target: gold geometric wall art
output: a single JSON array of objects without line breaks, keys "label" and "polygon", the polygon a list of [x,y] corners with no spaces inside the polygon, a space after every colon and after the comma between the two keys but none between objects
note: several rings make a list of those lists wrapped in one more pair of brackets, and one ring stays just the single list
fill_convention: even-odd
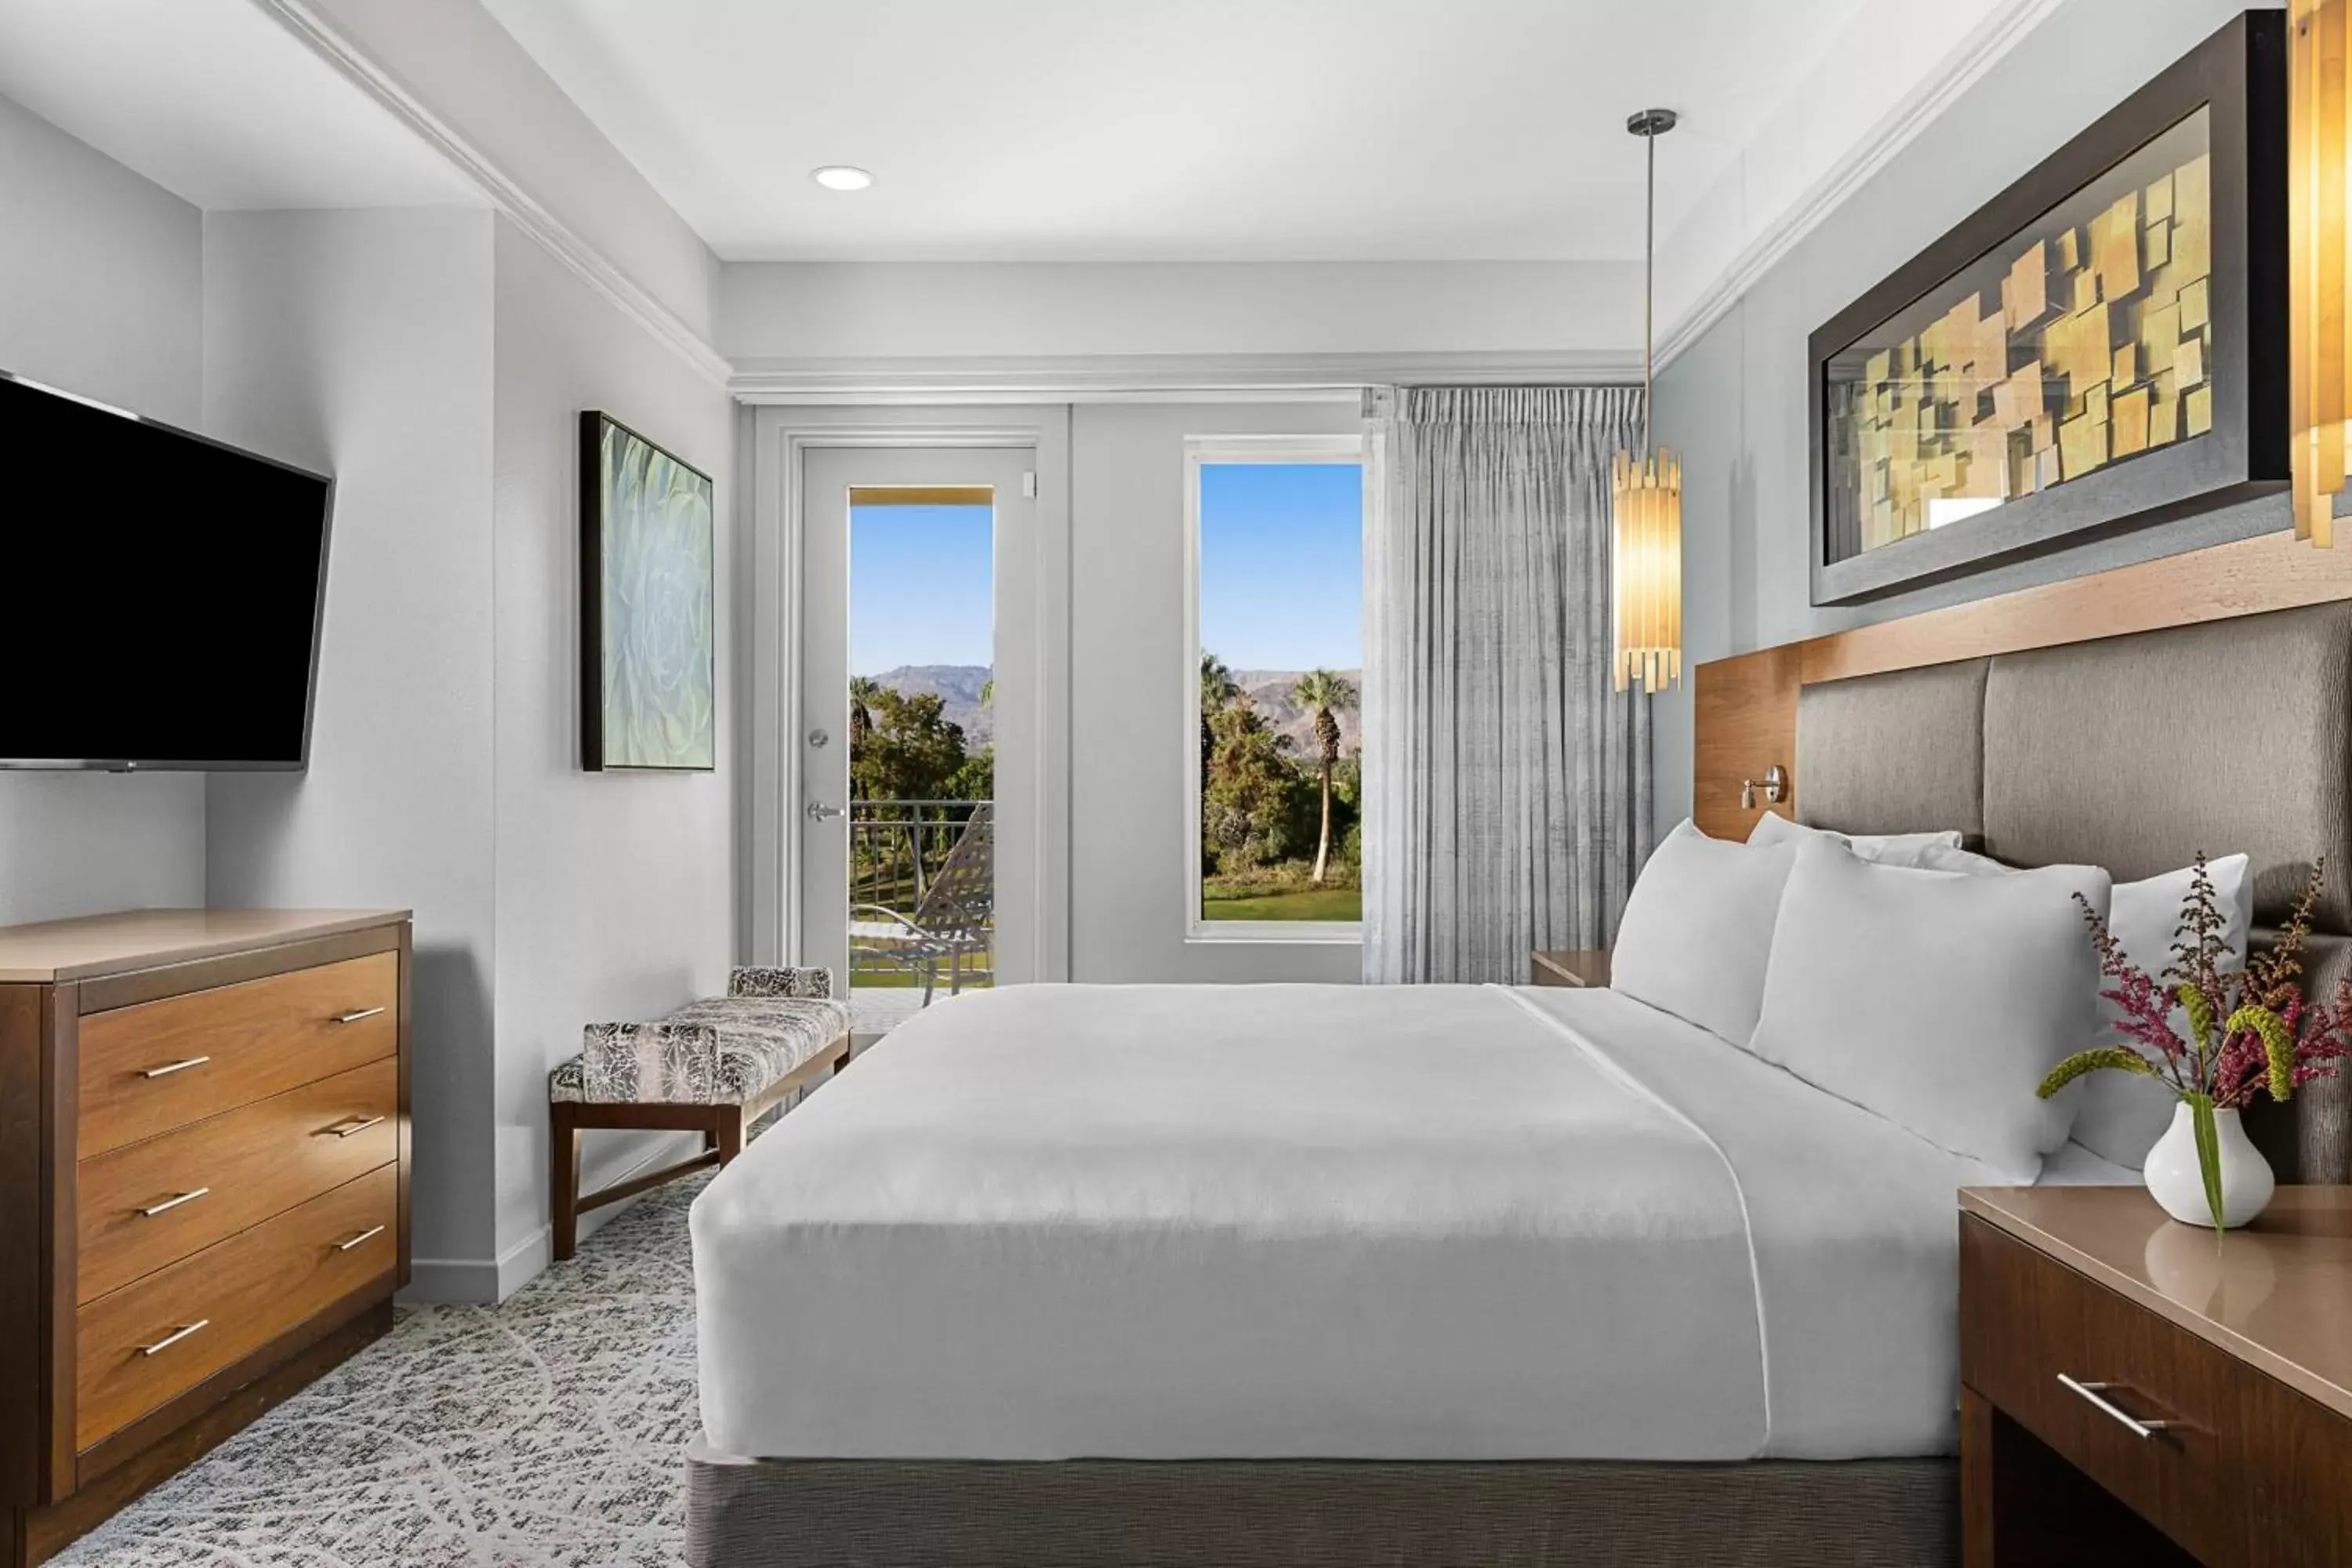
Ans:
[{"label": "gold geometric wall art", "polygon": [[2212,326],[2203,309],[2211,250],[2210,116],[2202,108],[1955,279],[1948,289],[1906,308],[1859,340],[1860,375],[1829,374],[1832,528],[1860,552],[1873,551],[2193,436],[2173,406],[2204,381]]},{"label": "gold geometric wall art", "polygon": [[[2278,12],[2243,13],[1822,327],[1810,342],[1814,604],[1848,604],[2123,528],[2150,526],[2286,488],[2284,110],[2285,28]],[[2250,508],[2241,532],[2284,525]]]}]

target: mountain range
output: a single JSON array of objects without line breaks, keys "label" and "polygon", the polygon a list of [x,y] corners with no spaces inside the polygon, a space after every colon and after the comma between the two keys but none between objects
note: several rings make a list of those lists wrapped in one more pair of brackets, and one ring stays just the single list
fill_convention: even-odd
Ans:
[{"label": "mountain range", "polygon": [[[938,693],[941,698],[944,718],[962,727],[968,749],[976,752],[992,740],[992,714],[981,701],[982,688],[992,677],[988,666],[903,666],[872,677],[879,683],[907,694]],[[1301,671],[1244,670],[1234,672],[1234,679],[1277,731],[1291,738],[1295,755],[1304,759],[1316,756],[1312,712],[1293,700],[1290,690]],[[1343,755],[1360,749],[1360,713],[1355,709],[1339,713]],[[1360,691],[1360,670],[1339,671]]]}]

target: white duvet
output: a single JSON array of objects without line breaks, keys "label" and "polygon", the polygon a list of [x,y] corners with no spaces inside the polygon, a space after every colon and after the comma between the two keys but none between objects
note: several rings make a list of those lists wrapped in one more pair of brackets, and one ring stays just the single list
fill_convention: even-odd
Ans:
[{"label": "white duvet", "polygon": [[693,1205],[702,1416],[712,1447],[744,1456],[1018,1459],[1242,1458],[1728,1459],[1948,1452],[1956,1390],[1955,1188],[1990,1174],[1669,1016],[1607,991],[1316,986],[1027,986],[965,995],[905,1024],[754,1143]]}]

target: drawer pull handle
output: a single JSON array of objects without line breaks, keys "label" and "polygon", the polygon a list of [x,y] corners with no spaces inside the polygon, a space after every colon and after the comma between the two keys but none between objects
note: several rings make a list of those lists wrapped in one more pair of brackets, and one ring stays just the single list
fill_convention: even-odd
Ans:
[{"label": "drawer pull handle", "polygon": [[346,1139],[385,1121],[385,1116],[380,1114],[363,1119],[354,1118],[322,1130],[313,1136],[333,1135],[339,1139]]},{"label": "drawer pull handle", "polygon": [[332,1016],[330,1021],[336,1025],[351,1025],[381,1015],[387,1011],[386,1006],[377,1005]]},{"label": "drawer pull handle", "polygon": [[181,1326],[154,1343],[138,1347],[139,1353],[143,1356],[152,1356],[191,1336],[208,1326],[209,1320],[201,1320]]},{"label": "drawer pull handle", "polygon": [[387,1226],[380,1224],[344,1241],[335,1244],[335,1249],[340,1252],[348,1252],[383,1232]]},{"label": "drawer pull handle", "polygon": [[139,1209],[139,1213],[144,1217],[154,1217],[207,1194],[210,1190],[207,1186],[181,1193],[154,1205]]},{"label": "drawer pull handle", "polygon": [[190,1058],[142,1070],[141,1077],[151,1079],[158,1079],[207,1064],[212,1058],[207,1055]]},{"label": "drawer pull handle", "polygon": [[2170,1421],[2136,1418],[2104,1395],[2119,1385],[2105,1382],[2079,1381],[2062,1372],[2056,1376],[2059,1383],[2142,1439],[2147,1439],[2175,1425]]}]

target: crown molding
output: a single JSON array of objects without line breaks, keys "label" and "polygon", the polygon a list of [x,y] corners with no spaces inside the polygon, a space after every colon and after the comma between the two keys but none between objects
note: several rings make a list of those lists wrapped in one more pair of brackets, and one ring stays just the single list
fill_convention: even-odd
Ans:
[{"label": "crown molding", "polygon": [[446,157],[502,214],[604,299],[689,364],[716,387],[727,385],[732,368],[729,362],[686,321],[612,261],[603,251],[542,204],[305,0],[252,0],[305,46],[387,110]]},{"label": "crown molding", "polygon": [[1661,369],[1691,347],[1800,242],[1892,161],[2030,33],[2059,9],[2065,0],[2007,0],[1851,148],[1831,170],[1751,241],[1736,257],[1661,339],[1655,353]]},{"label": "crown molding", "polygon": [[1240,399],[1254,401],[1353,401],[1366,384],[1624,384],[1640,380],[1638,353],[1601,351],[1498,351],[1475,353],[1092,355],[978,358],[747,359],[739,362],[729,390],[750,404],[1095,402]]}]

